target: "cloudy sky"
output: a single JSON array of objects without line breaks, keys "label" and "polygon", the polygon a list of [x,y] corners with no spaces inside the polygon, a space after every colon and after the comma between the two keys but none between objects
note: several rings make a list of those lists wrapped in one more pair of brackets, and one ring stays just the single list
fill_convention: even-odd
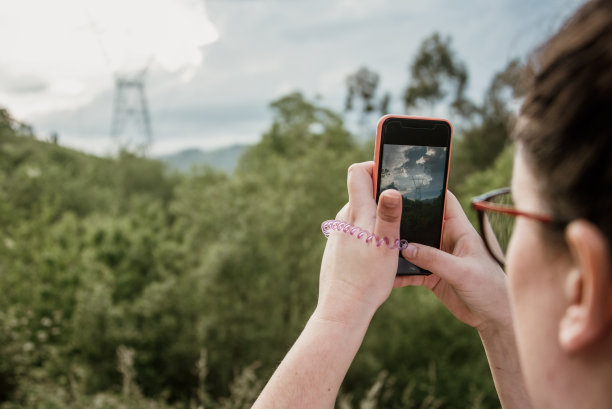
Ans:
[{"label": "cloudy sky", "polygon": [[392,186],[404,196],[413,200],[434,198],[440,195],[443,189],[446,153],[446,147],[436,147],[401,145],[385,144],[384,147],[382,168],[390,171],[383,173],[381,180],[382,191]]},{"label": "cloudy sky", "polygon": [[255,143],[270,123],[269,102],[291,91],[300,90],[309,98],[319,97],[322,104],[339,111],[343,108],[346,76],[365,65],[381,75],[380,89],[393,94],[393,111],[403,113],[399,98],[408,81],[408,65],[422,40],[435,31],[450,35],[458,55],[467,63],[470,74],[469,95],[479,100],[492,75],[514,57],[522,56],[549,36],[584,0],[439,0],[419,1],[397,0],[71,0],[0,0],[0,105],[9,109],[18,119],[33,125],[41,139],[57,131],[61,144],[100,154],[111,153],[113,144],[110,134],[114,89],[114,75],[127,75],[148,66],[146,85],[155,141],[152,150],[154,154],[194,147],[207,149],[239,143]]}]

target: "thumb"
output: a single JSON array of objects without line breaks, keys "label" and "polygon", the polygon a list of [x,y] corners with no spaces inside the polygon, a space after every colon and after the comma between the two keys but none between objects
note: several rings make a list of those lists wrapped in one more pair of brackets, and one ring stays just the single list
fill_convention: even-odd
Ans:
[{"label": "thumb", "polygon": [[402,205],[402,198],[400,193],[396,190],[386,190],[380,194],[377,210],[377,215],[374,233],[380,239],[387,237],[390,243],[392,243],[397,239],[399,239]]}]

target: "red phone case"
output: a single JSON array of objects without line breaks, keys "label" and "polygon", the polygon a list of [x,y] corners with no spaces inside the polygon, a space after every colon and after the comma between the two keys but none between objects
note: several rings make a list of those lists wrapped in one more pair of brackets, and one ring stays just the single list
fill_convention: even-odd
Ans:
[{"label": "red phone case", "polygon": [[375,164],[373,174],[373,195],[375,200],[376,198],[378,179],[378,174],[382,126],[386,119],[390,118],[411,119],[415,119],[431,121],[441,121],[447,123],[450,129],[450,137],[448,151],[448,160],[449,164],[447,171],[446,179],[444,189],[445,193],[444,196],[443,219],[440,240],[440,247],[442,244],[442,240],[445,222],[446,194],[448,187],[448,178],[449,176],[452,147],[452,137],[453,129],[451,124],[448,120],[440,118],[420,117],[404,115],[385,115],[379,119],[377,126],[376,140],[375,143],[374,160]]}]

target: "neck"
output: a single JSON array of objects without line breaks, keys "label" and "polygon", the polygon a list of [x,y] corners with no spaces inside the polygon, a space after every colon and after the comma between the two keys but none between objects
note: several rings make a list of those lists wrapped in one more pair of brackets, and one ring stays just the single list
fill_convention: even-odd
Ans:
[{"label": "neck", "polygon": [[593,345],[588,351],[566,356],[563,363],[563,368],[557,367],[555,373],[549,373],[552,388],[546,393],[542,393],[541,399],[547,402],[534,402],[538,408],[575,408],[606,409],[612,408],[612,330],[608,337],[597,345]]}]

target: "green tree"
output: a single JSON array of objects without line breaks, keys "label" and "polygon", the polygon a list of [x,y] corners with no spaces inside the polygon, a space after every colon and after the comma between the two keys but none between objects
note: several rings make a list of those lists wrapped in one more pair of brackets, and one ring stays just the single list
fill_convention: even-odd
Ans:
[{"label": "green tree", "polygon": [[511,144],[510,134],[516,120],[516,108],[517,100],[522,96],[521,77],[523,66],[519,60],[512,60],[503,70],[495,74],[486,92],[482,104],[475,112],[469,125],[458,130],[458,135],[454,146],[451,167],[452,171],[451,184],[454,189],[463,183],[470,173],[486,169],[491,166],[504,149]]},{"label": "green tree", "polygon": [[[391,96],[388,92],[384,93],[380,98],[376,95],[379,82],[379,75],[366,67],[362,67],[354,73],[348,76],[346,80],[347,90],[347,95],[345,103],[345,111],[358,111],[360,118],[360,123],[365,123],[367,117],[371,114],[377,112],[381,115],[388,114]],[[359,105],[358,109],[355,105]]]},{"label": "green tree", "polygon": [[323,220],[332,218],[346,200],[346,170],[352,162],[363,159],[364,153],[352,140],[338,115],[307,100],[301,94],[291,94],[273,102],[271,106],[275,113],[273,123],[258,144],[245,153],[229,185],[233,214],[222,232],[223,245],[215,246],[203,263],[212,279],[208,294],[210,317],[206,339],[211,352],[209,358],[213,390],[218,394],[226,388],[233,371],[257,361],[261,361],[263,373],[269,374],[295,338],[315,305],[320,257],[324,242],[318,227]]},{"label": "green tree", "polygon": [[459,58],[453,50],[450,37],[443,37],[436,32],[423,41],[410,67],[410,81],[404,93],[404,103],[406,110],[410,111],[425,106],[431,109],[450,95],[450,108],[461,115],[471,115],[474,106],[465,98],[465,91],[468,81],[468,73],[464,63]]}]

